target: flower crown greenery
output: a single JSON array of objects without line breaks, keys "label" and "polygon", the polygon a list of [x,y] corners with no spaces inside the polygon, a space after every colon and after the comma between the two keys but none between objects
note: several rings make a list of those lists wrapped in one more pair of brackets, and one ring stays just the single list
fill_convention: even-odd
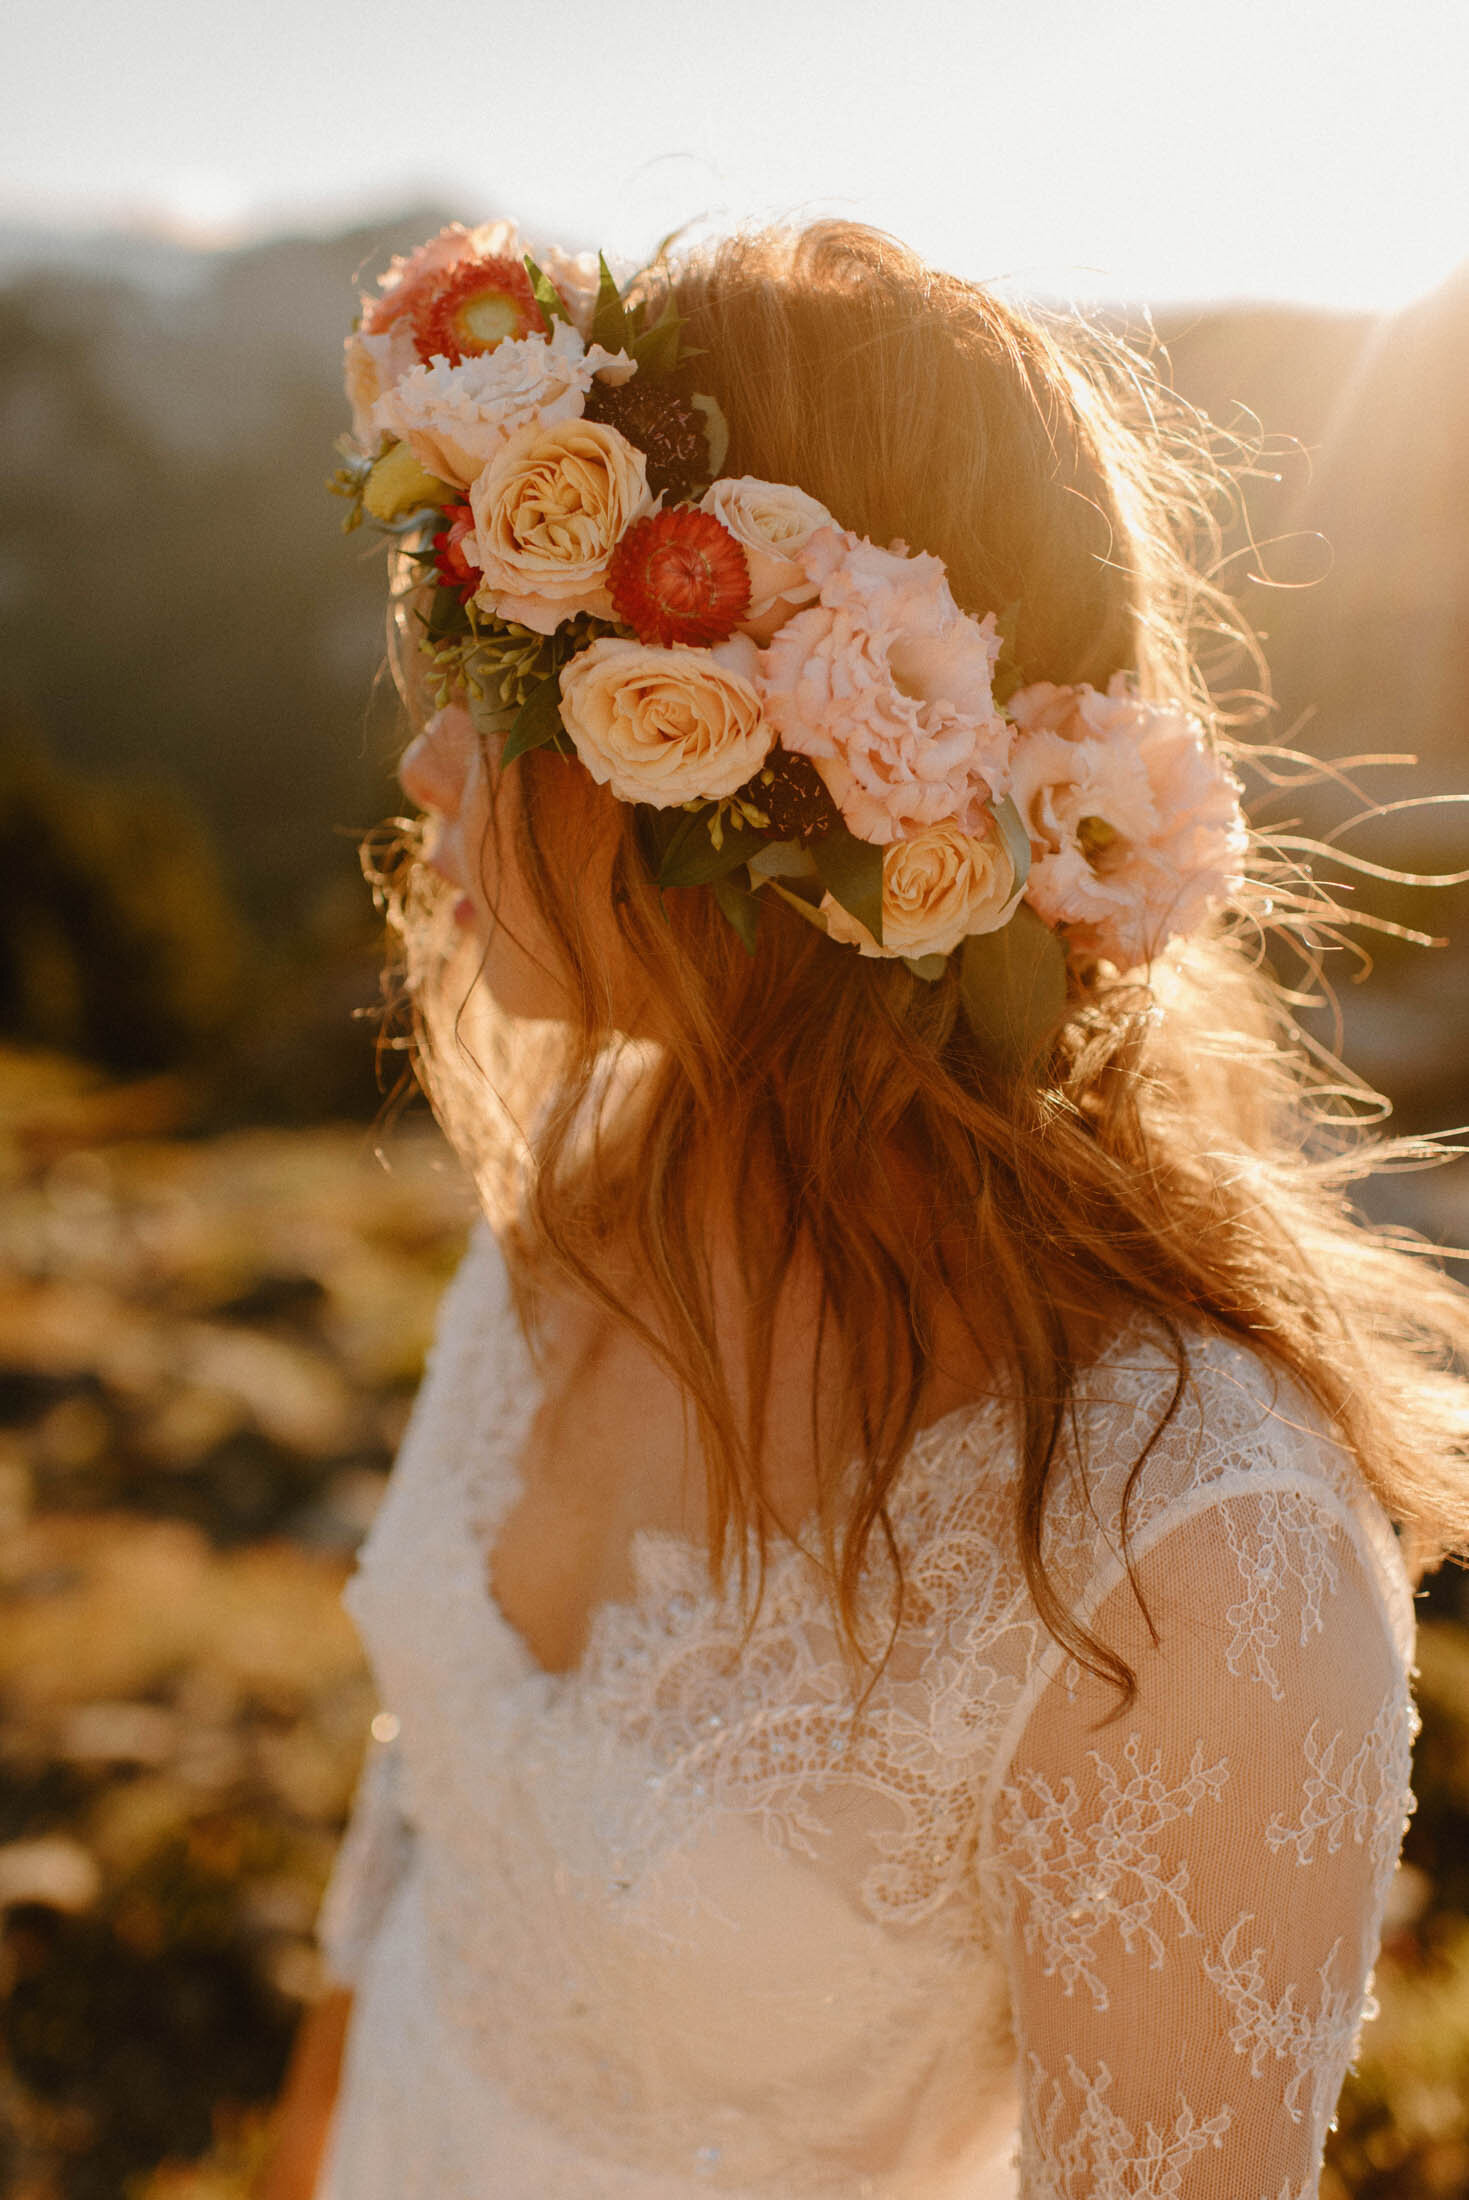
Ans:
[{"label": "flower crown greenery", "polygon": [[639,278],[620,288],[604,260],[526,252],[511,224],[447,229],[389,270],[347,341],[346,378],[354,419],[332,487],[349,499],[348,530],[368,521],[408,557],[435,701],[498,740],[500,765],[552,746],[636,808],[639,843],[659,889],[705,887],[753,955],[765,902],[777,898],[835,940],[937,982],[956,959],[963,1003],[977,1038],[1012,1066],[1041,1047],[1065,1016],[1068,963],[1103,960],[1129,970],[1196,926],[1238,887],[1246,842],[1237,785],[1186,708],[1141,697],[1121,674],[1107,688],[1019,683],[1013,664],[1013,612],[979,618],[958,607],[938,558],[857,538],[800,487],[723,473],[729,434],[717,402],[702,391],[671,289],[653,314]]}]

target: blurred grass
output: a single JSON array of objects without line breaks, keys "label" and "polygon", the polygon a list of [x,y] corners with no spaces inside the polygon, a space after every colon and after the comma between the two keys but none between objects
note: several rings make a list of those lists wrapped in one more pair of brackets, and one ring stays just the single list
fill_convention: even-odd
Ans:
[{"label": "blurred grass", "polygon": [[[362,1129],[254,1130],[193,1139],[166,1135],[178,1101],[166,1079],[113,1086],[58,1056],[0,1051],[0,2031],[0,2187],[11,2200],[244,2200],[268,2140],[269,2112],[297,2017],[322,1985],[311,1929],[374,1707],[357,1644],[337,1601],[352,1551],[380,1495],[471,1207],[459,1173],[425,1119],[400,1126],[385,1169]],[[1323,2200],[1461,2200],[1469,2190],[1469,1637],[1456,1573],[1437,1578],[1421,1631],[1418,1802],[1376,1982],[1382,2014],[1369,2026],[1329,2150]]]}]

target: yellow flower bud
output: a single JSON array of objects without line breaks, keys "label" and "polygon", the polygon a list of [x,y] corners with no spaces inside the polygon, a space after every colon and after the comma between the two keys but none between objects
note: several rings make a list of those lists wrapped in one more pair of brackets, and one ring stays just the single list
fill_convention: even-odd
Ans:
[{"label": "yellow flower bud", "polygon": [[418,507],[443,504],[452,500],[459,492],[427,471],[407,443],[396,443],[373,465],[363,492],[363,506],[370,515],[382,522],[389,522]]}]

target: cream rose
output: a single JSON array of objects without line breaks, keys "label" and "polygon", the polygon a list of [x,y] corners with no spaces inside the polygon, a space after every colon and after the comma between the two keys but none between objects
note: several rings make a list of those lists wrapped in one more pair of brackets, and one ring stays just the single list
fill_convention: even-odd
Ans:
[{"label": "cream rose", "polygon": [[644,457],[613,427],[578,419],[545,427],[533,422],[513,435],[470,488],[469,499],[475,525],[464,541],[465,554],[485,575],[475,601],[492,615],[546,634],[582,610],[610,619],[613,612],[606,588],[607,562],[625,528],[652,508]]},{"label": "cream rose", "polygon": [[748,476],[717,480],[706,493],[699,507],[720,521],[744,549],[751,575],[751,601],[740,630],[766,645],[794,611],[815,599],[820,583],[807,572],[802,553],[816,531],[835,525],[824,505],[796,487]]},{"label": "cream rose", "polygon": [[888,845],[883,850],[883,944],[879,947],[865,927],[828,894],[821,903],[830,937],[858,947],[863,956],[891,958],[949,954],[966,937],[999,929],[1013,914],[1019,897],[1012,860],[997,829],[977,838],[949,824],[940,824]]},{"label": "cream rose", "polygon": [[563,725],[588,771],[620,800],[646,803],[659,808],[730,795],[761,768],[774,736],[763,718],[754,681],[755,649],[739,638],[713,650],[651,646],[603,637],[572,659],[559,675]]}]

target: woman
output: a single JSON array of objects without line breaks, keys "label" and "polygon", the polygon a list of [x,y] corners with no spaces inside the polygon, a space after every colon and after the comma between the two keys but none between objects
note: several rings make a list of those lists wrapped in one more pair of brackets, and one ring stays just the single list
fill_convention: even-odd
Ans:
[{"label": "woman", "polygon": [[[451,1295],[406,1450],[350,1591],[386,1708],[325,1917],[329,1961],[356,1998],[320,2192],[334,2196],[865,2194],[968,2200],[1308,2194],[1355,2040],[1409,1797],[1411,1574],[1466,1539],[1464,1303],[1442,1279],[1346,1220],[1302,1047],[1257,965],[1265,897],[1189,649],[1226,611],[1195,570],[1211,482],[1168,400],[1137,363],[938,275],[870,231],[830,226],[734,242],[631,286],[493,231],[448,231],[392,270],[348,348],[357,442],[341,484],[397,539],[399,678],[418,727],[401,778],[429,821],[422,862],[391,887],[434,1105],[477,1171],[486,1215]],[[335,1995],[308,2033],[278,2189],[309,2189],[310,2111],[348,2004]],[[1304,881],[1276,866],[1274,907],[1317,914]]]}]

